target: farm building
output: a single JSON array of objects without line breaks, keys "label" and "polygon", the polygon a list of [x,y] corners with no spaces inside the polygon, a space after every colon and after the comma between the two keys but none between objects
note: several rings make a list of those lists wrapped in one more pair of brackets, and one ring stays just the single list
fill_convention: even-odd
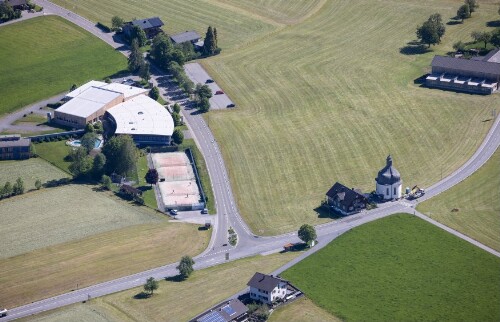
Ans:
[{"label": "farm building", "polygon": [[19,135],[0,135],[0,160],[11,160],[30,159],[30,148],[31,140],[28,138],[23,138]]},{"label": "farm building", "polygon": [[288,281],[282,279],[271,275],[267,275],[257,272],[251,279],[247,284],[250,288],[250,298],[256,300],[260,301],[264,303],[271,304],[278,300],[282,300],[287,296],[287,291]]},{"label": "farm building", "polygon": [[187,31],[182,33],[181,33],[170,36],[171,40],[172,40],[173,44],[180,44],[188,42],[192,43],[195,49],[199,49],[202,48],[204,43],[200,35],[195,31]]},{"label": "farm building", "polygon": [[248,309],[240,300],[236,299],[231,299],[220,304],[208,310],[191,320],[190,322],[233,322],[231,321],[240,322],[247,321],[248,317]]},{"label": "farm building", "polygon": [[376,183],[376,193],[381,196],[382,196],[384,200],[388,200],[397,199],[401,198],[402,194],[402,183],[401,176],[397,169],[393,165],[393,161],[391,156],[389,155],[386,160],[386,166],[378,172],[377,178],[375,179]]},{"label": "farm building", "polygon": [[153,18],[148,18],[135,20],[125,23],[123,27],[123,31],[129,38],[131,35],[131,33],[134,26],[137,26],[143,30],[149,39],[154,38],[158,34],[164,32],[160,29],[164,24],[159,17],[151,17]]},{"label": "farm building", "polygon": [[330,189],[326,194],[326,199],[327,205],[336,211],[344,215],[350,215],[358,212],[366,208],[368,201],[366,197],[359,191],[354,189],[349,188],[340,183],[336,182]]},{"label": "farm building", "polygon": [[136,144],[149,145],[170,145],[170,138],[173,132],[174,125],[172,117],[162,105],[147,96],[148,90],[123,84],[113,83],[108,84],[103,82],[91,81],[66,95],[67,102],[54,112],[54,122],[76,128],[84,128],[87,123],[94,123],[105,118],[112,127],[111,132],[118,135],[127,134],[132,136]]},{"label": "farm building", "polygon": [[500,49],[495,49],[487,55],[483,57],[476,57],[470,59],[442,56],[435,56],[432,62],[432,73],[426,79],[426,86],[480,94],[491,94],[499,89],[500,79]]}]

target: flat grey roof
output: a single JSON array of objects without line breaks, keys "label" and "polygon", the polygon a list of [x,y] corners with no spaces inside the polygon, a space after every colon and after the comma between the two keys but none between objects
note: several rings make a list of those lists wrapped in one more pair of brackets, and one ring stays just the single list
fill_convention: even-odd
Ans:
[{"label": "flat grey roof", "polygon": [[186,42],[190,42],[196,40],[196,41],[202,37],[195,31],[187,31],[181,33],[170,36],[170,37],[174,43],[178,44]]},{"label": "flat grey roof", "polygon": [[30,138],[20,138],[19,140],[7,141],[0,141],[0,148],[9,147],[23,147],[30,146],[31,140]]},{"label": "flat grey roof", "polygon": [[492,62],[472,60],[466,59],[443,56],[435,56],[432,61],[432,67],[438,67],[445,68],[467,72],[476,72],[500,75],[500,64]]}]

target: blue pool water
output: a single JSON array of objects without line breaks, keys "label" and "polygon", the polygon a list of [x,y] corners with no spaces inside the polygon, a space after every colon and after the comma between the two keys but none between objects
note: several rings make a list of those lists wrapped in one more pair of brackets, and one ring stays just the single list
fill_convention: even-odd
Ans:
[{"label": "blue pool water", "polygon": [[[78,147],[81,146],[81,141],[79,140],[75,140],[71,142],[71,145]],[[103,140],[97,139],[96,139],[94,147],[97,148],[99,147],[102,141]]]}]

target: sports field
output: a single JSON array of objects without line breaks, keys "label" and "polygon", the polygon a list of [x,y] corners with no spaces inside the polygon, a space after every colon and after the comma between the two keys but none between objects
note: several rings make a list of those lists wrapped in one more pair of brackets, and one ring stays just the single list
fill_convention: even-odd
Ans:
[{"label": "sports field", "polygon": [[[460,0],[397,0],[388,2],[360,0],[301,1],[302,6],[278,0],[266,1],[197,1],[197,11],[192,6],[193,0],[173,10],[178,1],[163,1],[139,9],[135,3],[117,6],[117,0],[99,1],[93,0],[77,6],[77,10],[94,20],[109,19],[114,13],[137,12],[134,16],[157,14],[171,22],[165,28],[190,29],[209,20],[219,28],[218,19],[247,15],[238,24],[231,18],[220,23],[219,43],[224,49],[221,55],[200,61],[210,74],[239,107],[230,111],[213,111],[209,113],[210,125],[221,146],[241,213],[255,233],[267,235],[296,230],[304,222],[316,224],[327,221],[314,211],[335,180],[370,193],[374,188],[374,178],[390,152],[406,186],[418,184],[424,188],[460,166],[478,146],[492,122],[482,122],[490,118],[492,109],[498,107],[495,96],[486,97],[420,88],[413,81],[427,72],[434,54],[445,54],[457,40],[469,41],[471,31],[489,29],[485,23],[498,20],[496,0],[481,1],[479,10],[463,24],[449,25],[442,44],[433,48],[433,52],[420,55],[409,55],[399,52],[408,42],[414,40],[416,27],[433,13],[440,12],[445,22],[456,14]],[[276,10],[286,13],[288,19],[295,22],[285,27],[276,21]],[[59,5],[66,2],[70,9],[76,1],[58,0]],[[248,28],[248,35],[242,32],[242,23]],[[208,9],[219,5],[217,14]],[[178,21],[191,13],[191,19]],[[309,16],[305,21],[299,16]],[[197,15],[204,13],[203,20]]]},{"label": "sports field", "polygon": [[34,316],[25,320],[34,321],[83,321],[87,322],[114,321],[187,321],[207,309],[246,287],[247,283],[256,271],[269,273],[296,257],[299,253],[289,253],[251,257],[195,272],[185,281],[180,282],[174,281],[159,281],[159,288],[151,298],[145,299],[134,299],[134,296],[141,292],[143,288],[137,288],[95,299],[85,304],[78,304]]},{"label": "sports field", "polygon": [[99,192],[93,191],[92,186],[82,185],[69,185],[63,187],[44,189],[0,201],[0,243],[2,247],[0,258],[6,258],[49,246],[80,239],[104,232],[133,225],[151,223],[159,223],[166,219],[147,208],[132,205],[107,192]]},{"label": "sports field", "polygon": [[434,219],[475,239],[488,246],[500,251],[500,149],[493,156],[486,164],[470,177],[451,189],[429,200],[418,205],[418,210]]},{"label": "sports field", "polygon": [[126,68],[126,58],[114,50],[105,43],[82,29],[56,16],[49,16],[30,19],[0,28],[0,38],[2,42],[0,49],[0,88],[0,115],[40,100],[68,90],[72,84],[80,84],[92,79],[101,79]]},{"label": "sports field", "polygon": [[0,281],[2,288],[0,295],[0,304],[9,307],[14,307],[59,294],[69,292],[75,289],[89,286],[177,261],[183,255],[195,256],[202,252],[208,244],[210,232],[198,230],[197,225],[163,222],[137,225],[98,234],[82,239],[40,249],[21,255],[0,260]]},{"label": "sports field", "polygon": [[471,244],[436,227],[414,216],[405,213],[384,218],[353,229],[332,242],[324,248],[292,267],[281,275],[296,285],[317,305],[343,320],[362,321],[498,321],[500,317],[500,259]]},{"label": "sports field", "polygon": [[57,180],[63,178],[69,177],[71,176],[42,159],[38,158],[32,158],[27,160],[5,161],[0,161],[0,186],[2,187],[8,180],[13,185],[19,176],[24,181],[25,191],[35,189],[35,182],[38,178],[43,183],[52,180]]}]

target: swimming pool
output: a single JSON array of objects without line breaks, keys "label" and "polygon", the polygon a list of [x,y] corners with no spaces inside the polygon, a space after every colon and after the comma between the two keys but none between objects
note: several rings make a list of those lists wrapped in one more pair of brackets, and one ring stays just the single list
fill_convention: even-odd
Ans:
[{"label": "swimming pool", "polygon": [[[81,145],[81,140],[74,140],[72,141],[68,141],[67,144],[73,147],[80,147]],[[102,140],[100,139],[96,139],[94,146],[94,148],[99,148],[101,146]]]}]

